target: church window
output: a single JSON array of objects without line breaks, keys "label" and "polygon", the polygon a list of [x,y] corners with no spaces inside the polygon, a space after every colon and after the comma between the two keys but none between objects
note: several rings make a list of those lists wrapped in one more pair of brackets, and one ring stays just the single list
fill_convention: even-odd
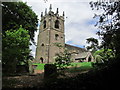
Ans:
[{"label": "church window", "polygon": [[46,28],[46,19],[43,23],[43,27]]},{"label": "church window", "polygon": [[58,40],[59,36],[58,34],[55,34],[55,40]]},{"label": "church window", "polygon": [[55,28],[59,29],[59,21],[57,19],[55,22]]},{"label": "church window", "polygon": [[41,46],[44,46],[43,42]]}]

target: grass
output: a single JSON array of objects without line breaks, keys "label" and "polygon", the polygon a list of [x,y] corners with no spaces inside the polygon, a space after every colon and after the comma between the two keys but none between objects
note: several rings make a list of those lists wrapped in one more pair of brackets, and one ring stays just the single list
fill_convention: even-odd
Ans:
[{"label": "grass", "polygon": [[85,66],[91,67],[91,62],[82,62],[78,63],[71,63],[72,66],[75,67],[73,66],[79,67],[83,67],[81,66],[87,67]]},{"label": "grass", "polygon": [[92,68],[91,62],[82,62],[80,63],[71,63],[72,67],[67,70],[67,71],[72,73],[77,72],[79,72],[88,70]]},{"label": "grass", "polygon": [[40,63],[33,63],[33,65],[37,65],[36,70],[44,70],[44,65],[46,64]]},{"label": "grass", "polygon": [[[82,62],[78,63],[71,63],[71,68],[72,66],[71,70],[83,70],[87,69],[92,68],[91,63],[92,62]],[[44,70],[44,65],[46,64],[40,63],[33,63],[33,65],[37,65],[36,70]]]}]

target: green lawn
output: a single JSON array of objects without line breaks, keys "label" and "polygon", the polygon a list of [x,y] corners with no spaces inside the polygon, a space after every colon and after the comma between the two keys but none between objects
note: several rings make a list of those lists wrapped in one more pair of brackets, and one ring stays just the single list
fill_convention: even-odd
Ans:
[{"label": "green lawn", "polygon": [[77,72],[85,71],[91,69],[92,67],[91,62],[83,62],[79,63],[71,63],[72,65],[72,67],[67,70],[67,71],[72,73]]},{"label": "green lawn", "polygon": [[78,63],[71,63],[71,64],[74,68],[75,66],[77,67],[81,66],[80,67],[84,66],[85,67],[91,67],[91,62],[82,62]]},{"label": "green lawn", "polygon": [[37,65],[36,70],[44,70],[44,65],[46,64],[40,63],[33,63],[33,65]]},{"label": "green lawn", "polygon": [[[91,63],[92,62],[82,62],[78,63],[71,63],[71,69],[73,69],[73,70],[75,69],[78,70],[76,69],[83,70],[87,69],[92,68]],[[44,70],[44,65],[46,64],[40,63],[33,63],[33,65],[37,65],[36,70]]]}]

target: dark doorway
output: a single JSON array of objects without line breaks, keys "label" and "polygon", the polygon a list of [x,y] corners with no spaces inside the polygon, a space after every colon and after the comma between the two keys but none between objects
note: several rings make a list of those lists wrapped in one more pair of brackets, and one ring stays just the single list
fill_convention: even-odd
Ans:
[{"label": "dark doorway", "polygon": [[42,64],[43,62],[43,58],[41,56],[40,60]]},{"label": "dark doorway", "polygon": [[91,57],[89,55],[88,62],[92,61],[91,60]]}]

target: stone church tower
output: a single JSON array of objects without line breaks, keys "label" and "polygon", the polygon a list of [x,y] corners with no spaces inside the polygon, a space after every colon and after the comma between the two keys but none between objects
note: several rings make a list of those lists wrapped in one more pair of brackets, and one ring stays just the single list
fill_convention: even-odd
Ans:
[{"label": "stone church tower", "polygon": [[50,5],[49,11],[48,13],[46,8],[45,13],[45,14],[44,16],[42,12],[41,15],[40,28],[39,32],[37,46],[36,51],[35,62],[40,63],[51,63],[55,62],[55,55],[58,53],[63,52],[63,49],[58,48],[55,44],[56,43],[60,43],[63,47],[65,46],[65,42],[64,27],[64,11],[62,16],[59,15],[58,7],[56,12],[55,14],[52,10],[52,5]]}]

